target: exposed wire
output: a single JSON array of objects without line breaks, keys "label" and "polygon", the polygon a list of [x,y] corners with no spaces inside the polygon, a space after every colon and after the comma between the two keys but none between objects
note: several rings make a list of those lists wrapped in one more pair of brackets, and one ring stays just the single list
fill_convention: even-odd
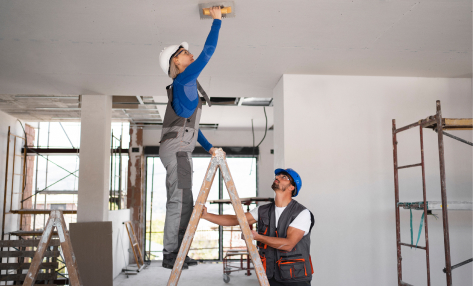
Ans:
[{"label": "exposed wire", "polygon": [[264,140],[267,134],[268,127],[268,123],[267,114],[265,108],[263,106],[265,118],[265,132],[263,137],[261,141],[255,147],[255,139],[254,128],[253,119],[251,120],[252,122],[252,135],[253,141],[252,156],[251,167],[250,172],[250,176],[252,172],[253,162],[253,158],[255,158],[254,154],[255,150],[255,148],[258,148]]},{"label": "exposed wire", "polygon": [[266,112],[265,107],[263,107],[264,109],[265,121],[266,119],[265,133],[262,139],[258,144],[256,147],[259,147],[264,140],[267,134],[268,126],[268,121]]}]

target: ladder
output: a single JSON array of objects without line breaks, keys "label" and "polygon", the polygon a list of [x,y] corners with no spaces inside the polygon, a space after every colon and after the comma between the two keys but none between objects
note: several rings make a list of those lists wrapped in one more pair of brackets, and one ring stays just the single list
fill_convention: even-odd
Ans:
[{"label": "ladder", "polygon": [[53,229],[56,227],[65,262],[69,275],[69,281],[71,286],[81,286],[83,285],[80,277],[77,263],[72,246],[63,215],[61,210],[53,210],[50,214],[49,218],[41,238],[27,274],[23,286],[30,286],[34,285],[44,256],[53,234]]},{"label": "ladder", "polygon": [[269,286],[268,280],[257,250],[252,241],[252,235],[244,212],[228,167],[225,154],[221,148],[214,152],[211,159],[200,191],[188,226],[172,271],[167,286],[176,286],[179,280],[184,262],[192,242],[200,219],[202,214],[203,207],[205,204],[213,182],[217,168],[219,168],[222,174],[240,226],[242,230],[246,245],[254,266],[259,283],[264,286]]},{"label": "ladder", "polygon": [[[144,266],[144,261],[142,256],[140,247],[133,228],[131,220],[123,223],[124,224],[125,224],[129,239],[132,246],[133,253],[134,255],[135,261],[138,267],[137,272],[140,272]],[[140,260],[138,258],[139,256]],[[140,262],[141,259],[141,264]]]}]

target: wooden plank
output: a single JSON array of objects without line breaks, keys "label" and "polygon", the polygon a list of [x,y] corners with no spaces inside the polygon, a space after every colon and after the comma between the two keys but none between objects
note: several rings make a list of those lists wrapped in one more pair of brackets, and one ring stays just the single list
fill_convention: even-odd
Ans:
[{"label": "wooden plank", "polygon": [[[472,210],[473,206],[472,202],[464,201],[448,201],[447,206],[448,210]],[[421,202],[399,202],[398,205],[399,207],[403,207],[404,209],[408,209],[423,210],[424,206],[422,205],[424,205],[423,201],[419,201]],[[427,209],[430,210],[441,210],[442,208],[442,202],[440,201],[427,201]]]},{"label": "wooden plank", "polygon": [[[8,234],[20,237],[28,237],[32,236],[34,237],[38,237],[42,236],[43,232],[44,231],[13,231]],[[57,236],[57,232],[55,231],[53,231],[53,236]]]},{"label": "wooden plank", "polygon": [[[11,213],[20,214],[49,214],[54,210],[48,209],[20,209],[16,210],[11,210],[10,214]],[[77,210],[60,210],[64,213],[62,214],[77,214]]]},{"label": "wooden plank", "polygon": [[450,130],[469,130],[473,129],[473,119],[471,118],[444,118],[443,121],[444,121],[444,125],[443,129]]},{"label": "wooden plank", "polygon": [[[34,239],[36,240],[4,240],[0,241],[0,247],[34,247],[38,246],[40,240],[38,239]],[[61,242],[57,239],[51,239],[49,246],[59,246]]]},{"label": "wooden plank", "polygon": [[[31,265],[31,263],[0,263],[0,270],[8,270],[25,269],[29,269]],[[52,269],[54,270],[58,268],[58,263],[51,262],[41,263],[40,269]]]},{"label": "wooden plank", "polygon": [[[0,252],[0,257],[4,258],[7,257],[34,257],[35,253],[35,251],[4,251]],[[60,256],[60,252],[58,251],[45,251],[44,253],[44,257],[58,257]]]},{"label": "wooden plank", "polygon": [[[9,275],[0,275],[0,281],[23,281],[26,279],[27,275],[28,274],[11,274]],[[56,273],[41,273],[37,275],[37,280],[52,280],[56,279],[57,275]]]}]

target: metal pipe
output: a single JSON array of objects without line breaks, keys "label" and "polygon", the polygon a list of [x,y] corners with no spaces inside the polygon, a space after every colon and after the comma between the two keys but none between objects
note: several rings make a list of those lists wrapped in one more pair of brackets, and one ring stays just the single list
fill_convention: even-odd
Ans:
[{"label": "metal pipe", "polygon": [[405,131],[420,125],[420,121],[412,124],[410,124],[408,125],[400,128],[396,130],[393,130],[393,133],[397,133]]},{"label": "metal pipe", "polygon": [[402,278],[402,263],[401,248],[400,225],[400,216],[398,203],[399,201],[399,190],[398,171],[397,164],[398,166],[397,157],[397,146],[396,127],[395,118],[392,121],[392,129],[393,151],[394,177],[395,189],[395,204],[396,226],[396,234],[397,256],[397,264],[398,282],[398,286],[401,286]]},{"label": "metal pipe", "polygon": [[444,150],[443,133],[442,118],[440,102],[438,99],[436,103],[437,107],[437,114],[436,116],[437,120],[438,140],[439,152],[440,174],[441,189],[442,207],[443,224],[444,238],[445,258],[446,268],[446,274],[447,286],[452,286],[451,265],[450,245],[449,236],[448,210],[447,196],[446,191],[446,182],[445,165]]},{"label": "metal pipe", "polygon": [[[122,156],[121,152],[122,144],[122,135],[120,135],[120,142],[118,155],[119,157],[119,180],[118,185],[119,183],[118,189],[119,193],[118,194],[118,209],[121,209],[121,204],[122,194],[121,196],[122,190]],[[122,129],[122,134],[123,132],[123,128]],[[122,126],[123,127],[123,123]]]},{"label": "metal pipe", "polygon": [[[46,162],[45,181],[45,189],[49,188],[48,187],[47,182],[48,174],[49,156],[50,155],[46,155]],[[50,122],[48,122],[48,131],[47,144],[47,148],[49,148],[50,134]],[[48,208],[47,207],[47,196],[48,195],[44,194],[44,209]],[[43,215],[43,229],[46,225],[46,215]]]},{"label": "metal pipe", "polygon": [[[27,135],[25,130],[25,137],[26,139],[24,140],[23,165],[23,179],[21,197],[21,209],[23,209],[24,203],[23,199],[24,197],[24,193],[26,185],[27,169],[26,170],[27,164],[27,147],[28,149],[27,142]],[[22,230],[23,220],[23,215],[20,215],[20,230]]]},{"label": "metal pipe", "polygon": [[[17,157],[13,156],[12,161],[12,174],[11,191],[11,197],[10,208],[10,212],[13,208],[13,204],[12,203],[13,199],[14,187],[14,180],[15,164],[16,158]],[[17,154],[16,153],[16,138],[18,137],[14,137],[13,150],[13,155]]]},{"label": "metal pipe", "polygon": [[[219,226],[219,260],[223,260],[224,255],[223,252],[223,226]],[[220,173],[220,169],[218,169],[219,177],[219,181],[218,179],[219,185],[219,198],[220,200],[223,199],[223,177],[221,171]],[[223,213],[223,204],[218,204],[219,211],[219,215],[222,215]]]},{"label": "metal pipe", "polygon": [[417,122],[400,128],[394,131],[397,133],[405,131],[420,125],[420,126],[425,127],[431,125],[436,122],[436,120],[434,116],[429,116],[429,118],[427,119],[420,120]]},{"label": "metal pipe", "polygon": [[[451,267],[452,270],[456,268],[460,267],[469,263],[473,262],[473,258],[466,260]],[[445,269],[444,267],[443,272],[446,273],[446,268]]]},{"label": "metal pipe", "polygon": [[418,246],[411,244],[404,243],[400,243],[400,245],[404,246],[417,248],[420,249],[426,250],[426,247]]},{"label": "metal pipe", "polygon": [[9,157],[10,139],[10,135],[11,133],[10,128],[11,128],[9,125],[8,129],[7,142],[6,164],[5,173],[5,178],[4,197],[2,225],[2,235],[1,240],[5,239],[4,238],[5,223],[6,209],[7,193],[8,171]]},{"label": "metal pipe", "polygon": [[[397,169],[401,169],[415,167],[422,166],[422,163],[420,163],[416,164],[408,165],[397,167]],[[422,128],[421,126],[420,128]]]},{"label": "metal pipe", "polygon": [[151,248],[152,230],[152,224],[153,206],[153,199],[154,181],[154,171],[155,157],[153,157],[152,160],[153,162],[151,184],[151,195],[150,214],[150,218],[149,237],[149,258],[151,261]]},{"label": "metal pipe", "polygon": [[112,210],[112,199],[113,181],[113,131],[112,129],[111,140],[111,153],[110,158],[111,162],[110,179],[110,186],[109,203],[109,210]]},{"label": "metal pipe", "polygon": [[[36,193],[38,189],[38,164],[39,158],[37,154],[36,155],[36,169],[35,184],[34,191],[35,189],[34,204],[34,209],[36,209],[37,203],[37,197]],[[40,123],[38,123],[38,130],[37,143],[37,147],[39,147],[40,129]],[[33,217],[33,231],[36,230],[36,214],[34,214]]]},{"label": "metal pipe", "polygon": [[425,236],[425,243],[426,257],[427,279],[427,286],[431,286],[430,279],[430,260],[429,247],[428,226],[428,222],[427,215],[428,217],[427,202],[426,191],[425,168],[424,151],[423,136],[423,127],[421,126],[419,127],[420,133],[420,140],[421,158],[422,176],[423,192],[423,196],[424,206],[423,204],[424,214]]}]

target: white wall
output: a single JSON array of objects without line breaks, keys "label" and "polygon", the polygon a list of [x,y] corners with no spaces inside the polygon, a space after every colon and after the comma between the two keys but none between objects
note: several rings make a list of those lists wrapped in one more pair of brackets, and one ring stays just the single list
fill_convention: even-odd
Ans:
[{"label": "white wall", "polygon": [[[12,134],[19,136],[24,137],[24,132],[16,118],[9,115],[1,111],[0,112],[0,191],[0,210],[3,214],[4,193],[5,187],[5,176],[6,160],[7,148],[8,128],[10,125]],[[5,233],[19,229],[18,215],[8,214],[7,213],[5,223]],[[10,160],[8,173],[7,200],[6,210],[8,211],[11,209],[10,202],[12,175],[12,156],[10,156]],[[14,209],[19,209],[19,195],[14,193],[13,201]],[[14,173],[20,173],[21,169],[20,159],[17,159],[15,168],[16,172]],[[22,145],[22,140],[17,140],[17,154],[19,149]],[[15,186],[19,186],[18,178],[16,177]],[[13,139],[10,144],[9,148],[13,148]],[[15,189],[14,192],[17,193],[19,189]],[[10,154],[13,154],[12,149],[10,150]],[[0,218],[0,224],[3,222]]]},{"label": "white wall", "polygon": [[129,249],[131,252],[131,247],[127,231],[125,226],[122,222],[130,221],[130,209],[126,209],[122,210],[109,211],[108,219],[112,222],[112,226],[113,234],[112,232],[113,250],[113,278],[115,278],[121,273],[123,268],[128,265],[129,257]]},{"label": "white wall", "polygon": [[[273,147],[273,131],[268,131],[265,139],[259,147],[260,153],[258,158],[259,166],[258,172],[259,176],[258,187],[258,192],[260,197],[273,197],[274,193],[270,187],[274,176],[273,159],[274,155],[269,152]],[[203,134],[212,145],[216,147],[223,146],[243,146],[249,147],[253,146],[253,139],[251,129],[247,131],[237,130],[203,130]],[[161,134],[161,129],[145,128],[143,134],[143,141],[144,146],[158,146]],[[255,130],[255,144],[258,144],[262,139],[264,135],[264,130]]]},{"label": "white wall", "polygon": [[[297,199],[315,214],[315,225],[311,236],[312,242],[311,253],[315,271],[314,285],[397,285],[395,215],[391,120],[396,119],[398,127],[413,123],[436,113],[436,99],[441,100],[443,117],[452,118],[472,117],[471,79],[334,76],[299,75],[284,75],[274,90],[275,102],[275,138],[284,138],[282,144],[275,142],[275,162],[285,162],[285,167],[292,167],[300,173],[304,185]],[[445,150],[448,200],[472,200],[472,147],[445,137]],[[457,212],[449,211],[452,264],[472,258],[472,211]],[[440,219],[429,218],[431,277],[432,285],[445,285],[443,241],[441,211],[436,211]],[[440,200],[440,189],[436,132],[424,130],[424,142],[428,200]],[[403,247],[403,280],[414,285],[426,285],[425,252]],[[419,128],[398,135],[399,165],[420,163]],[[400,170],[400,201],[422,201],[421,171],[417,169]],[[454,285],[472,285],[472,264],[453,270]],[[403,242],[410,243],[409,226],[409,212],[401,210],[401,237]],[[421,213],[414,212],[414,239],[416,239]],[[452,131],[452,133],[471,141],[472,131]],[[423,233],[418,245],[425,245]],[[279,116],[284,113],[283,121]]]}]

